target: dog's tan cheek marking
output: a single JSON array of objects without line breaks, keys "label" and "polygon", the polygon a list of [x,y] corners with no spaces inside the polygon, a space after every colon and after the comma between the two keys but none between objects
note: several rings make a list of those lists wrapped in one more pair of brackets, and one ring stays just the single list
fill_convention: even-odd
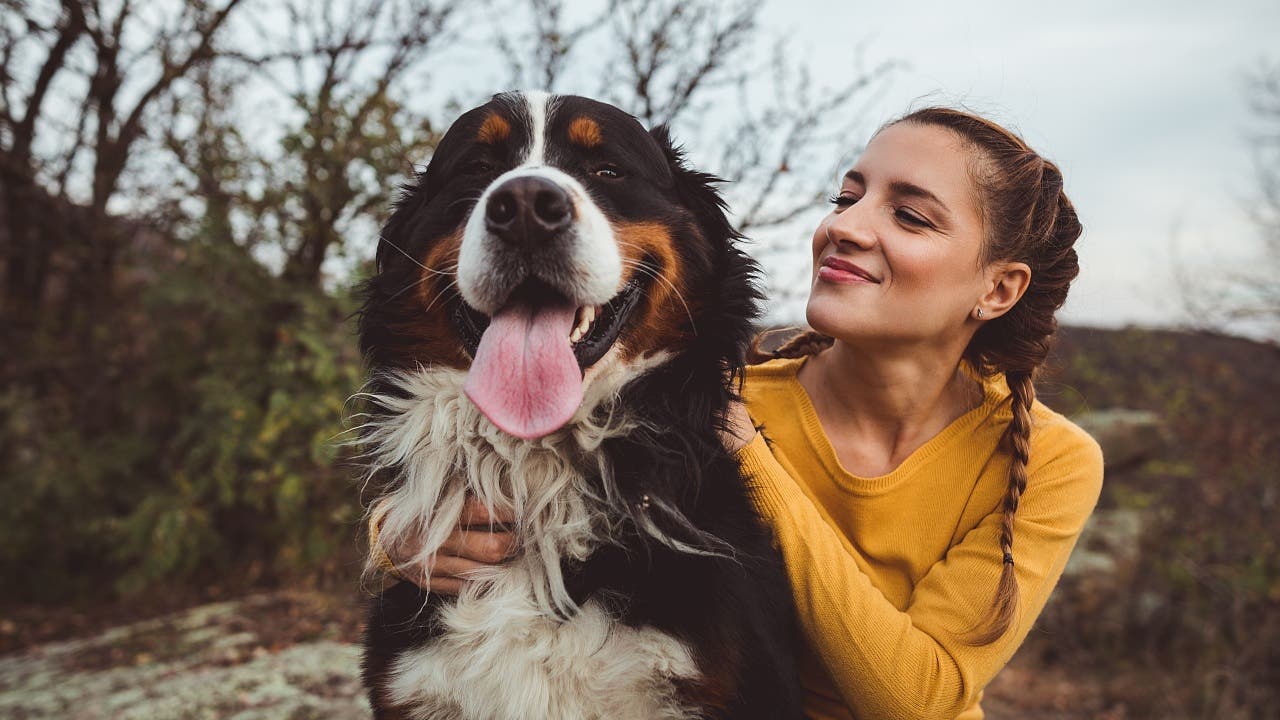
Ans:
[{"label": "dog's tan cheek marking", "polygon": [[460,227],[454,231],[431,242],[427,252],[421,259],[421,264],[426,267],[420,269],[420,276],[424,277],[423,285],[437,285],[442,288],[454,279],[463,237],[464,228]]},{"label": "dog's tan cheek marking", "polygon": [[401,359],[401,363],[406,369],[428,364],[439,364],[459,369],[467,369],[469,362],[448,315],[446,300],[448,286],[454,281],[463,230],[459,229],[430,243],[430,248],[420,261],[426,269],[419,269],[419,281],[414,291],[405,291],[399,315],[405,320],[394,330],[404,337],[412,339],[407,357]]},{"label": "dog's tan cheek marking", "polygon": [[659,264],[658,279],[651,277],[638,278],[646,286],[647,302],[643,302],[641,314],[633,320],[632,330],[627,332],[626,353],[628,359],[655,350],[673,348],[682,343],[693,328],[689,327],[691,315],[696,317],[697,308],[689,296],[685,283],[682,260],[675,248],[670,228],[660,223],[622,223],[615,226],[615,232],[620,241],[620,251],[624,259],[628,280],[642,273],[634,267],[647,256],[655,258]]},{"label": "dog's tan cheek marking", "polygon": [[581,116],[574,119],[569,126],[569,140],[585,148],[593,148],[599,146],[603,141],[602,131],[597,121],[585,116]]},{"label": "dog's tan cheek marking", "polygon": [[490,112],[480,126],[477,132],[476,139],[479,143],[492,145],[502,142],[510,136],[511,126],[507,120],[494,112]]}]

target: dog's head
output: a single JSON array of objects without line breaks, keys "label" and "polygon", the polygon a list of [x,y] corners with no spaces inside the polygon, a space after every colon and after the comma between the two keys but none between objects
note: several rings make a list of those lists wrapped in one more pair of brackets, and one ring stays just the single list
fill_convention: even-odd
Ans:
[{"label": "dog's head", "polygon": [[736,238],[710,176],[687,169],[663,127],[647,132],[633,117],[612,106],[580,97],[510,92],[462,115],[445,134],[425,171],[406,189],[383,233],[377,254],[377,274],[368,282],[360,329],[362,350],[374,371],[446,366],[467,372],[465,392],[483,413],[501,429],[520,438],[539,438],[566,425],[583,402],[584,389],[606,369],[641,367],[654,358],[683,359],[691,372],[707,372],[714,385],[737,369],[757,306],[753,264],[732,244]]}]

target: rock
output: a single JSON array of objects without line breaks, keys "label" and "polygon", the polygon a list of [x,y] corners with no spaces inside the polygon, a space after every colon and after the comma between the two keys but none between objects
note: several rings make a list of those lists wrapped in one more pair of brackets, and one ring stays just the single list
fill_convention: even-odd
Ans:
[{"label": "rock", "polygon": [[1155,412],[1124,409],[1104,409],[1081,414],[1072,419],[1097,440],[1103,450],[1106,472],[1113,473],[1130,469],[1155,456],[1165,445],[1165,431],[1160,417]]},{"label": "rock", "polygon": [[0,659],[0,717],[12,720],[63,718],[70,720],[153,720],[158,718],[254,720],[320,718],[336,720],[365,720],[371,715],[359,677],[359,647],[326,639],[290,645],[272,653],[254,632],[236,631],[268,601],[262,595],[239,601],[202,606],[178,614],[108,630],[90,638],[44,645]]},{"label": "rock", "polygon": [[1088,520],[1063,572],[1063,578],[1104,574],[1113,576],[1122,565],[1136,560],[1143,516],[1141,511],[1132,509],[1098,509]]}]

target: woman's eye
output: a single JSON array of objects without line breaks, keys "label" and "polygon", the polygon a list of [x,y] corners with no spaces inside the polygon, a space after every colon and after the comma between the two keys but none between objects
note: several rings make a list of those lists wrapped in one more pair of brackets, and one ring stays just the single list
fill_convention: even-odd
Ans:
[{"label": "woman's eye", "polygon": [[622,174],[620,170],[617,166],[610,164],[601,166],[592,171],[592,174],[598,177],[610,179],[618,179],[622,177]]},{"label": "woman's eye", "polygon": [[857,202],[858,198],[852,195],[846,194],[840,194],[836,195],[831,195],[827,200],[832,204],[842,208],[855,204]]},{"label": "woman's eye", "polygon": [[895,215],[899,220],[905,224],[917,227],[929,227],[930,223],[926,220],[911,210],[904,208],[900,208],[895,211]]}]

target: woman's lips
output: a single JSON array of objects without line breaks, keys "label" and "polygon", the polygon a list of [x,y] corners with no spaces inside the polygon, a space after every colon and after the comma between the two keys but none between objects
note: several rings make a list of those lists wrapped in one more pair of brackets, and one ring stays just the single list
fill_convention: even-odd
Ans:
[{"label": "woman's lips", "polygon": [[862,268],[852,263],[833,256],[829,256],[821,261],[817,275],[820,280],[841,283],[866,283],[877,284],[881,281]]}]

